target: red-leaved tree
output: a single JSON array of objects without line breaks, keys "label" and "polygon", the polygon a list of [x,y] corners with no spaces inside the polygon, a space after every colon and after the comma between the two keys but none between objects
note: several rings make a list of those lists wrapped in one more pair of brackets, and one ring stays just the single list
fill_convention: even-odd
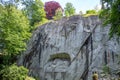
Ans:
[{"label": "red-leaved tree", "polygon": [[62,9],[59,3],[55,1],[50,1],[45,3],[45,7],[46,15],[47,19],[53,19],[53,16],[55,16],[55,11],[59,8],[61,8]]}]

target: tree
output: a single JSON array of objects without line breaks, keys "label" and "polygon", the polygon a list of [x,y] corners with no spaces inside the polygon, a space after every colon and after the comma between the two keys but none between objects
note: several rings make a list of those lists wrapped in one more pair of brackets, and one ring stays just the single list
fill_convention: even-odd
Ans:
[{"label": "tree", "polygon": [[111,24],[111,27],[109,33],[111,38],[114,34],[115,34],[119,36],[120,36],[120,0],[102,0],[102,8],[103,8],[101,12],[100,17],[103,18],[104,21],[104,25]]},{"label": "tree", "polygon": [[55,16],[55,13],[58,8],[61,8],[62,9],[59,3],[55,1],[48,1],[50,2],[46,2],[45,5],[46,17],[49,19],[53,19],[53,16]]},{"label": "tree", "polygon": [[46,17],[44,9],[44,6],[42,2],[40,1],[42,0],[26,0],[22,3],[26,6],[25,7],[23,10],[26,12],[24,12],[27,16],[30,21],[30,22],[31,27],[32,25],[31,30],[33,30],[37,27],[34,25],[41,22],[45,22],[44,21]]},{"label": "tree", "polygon": [[66,3],[66,7],[64,8],[65,12],[65,16],[71,16],[75,14],[75,9],[72,4],[73,3]]},{"label": "tree", "polygon": [[62,10],[63,9],[59,8],[55,11],[55,15],[54,18],[55,20],[60,19],[62,18],[63,14]]},{"label": "tree", "polygon": [[[15,65],[10,65],[16,61],[16,56],[26,49],[26,43],[28,40],[31,34],[30,31],[29,26],[29,22],[26,16],[23,15],[22,11],[18,9],[16,5],[14,3],[15,0],[9,0],[7,3],[6,0],[1,0],[0,1],[0,62],[1,60],[0,65],[0,80],[28,80],[26,79],[32,80],[36,80],[27,76],[28,72],[28,70],[26,68],[22,67],[18,67]],[[11,61],[14,60],[13,62]]]},{"label": "tree", "polygon": [[116,1],[118,0],[101,0],[102,9],[108,8],[112,7],[112,4]]},{"label": "tree", "polygon": [[6,55],[8,55],[8,57],[12,57],[18,54],[22,51],[24,51],[26,47],[26,43],[30,36],[31,35],[29,31],[29,22],[26,17],[21,13],[23,12],[19,10],[14,6],[7,4],[9,5],[3,5],[5,6],[1,8],[3,9],[0,11],[0,38],[1,52]]}]

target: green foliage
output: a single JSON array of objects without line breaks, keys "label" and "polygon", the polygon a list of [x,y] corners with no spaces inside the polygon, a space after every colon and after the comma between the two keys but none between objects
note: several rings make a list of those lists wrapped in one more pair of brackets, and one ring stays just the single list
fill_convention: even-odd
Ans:
[{"label": "green foliage", "polygon": [[[24,79],[27,80],[36,80],[33,78],[28,76]],[[40,79],[39,78],[39,80],[40,80]]]},{"label": "green foliage", "polygon": [[40,26],[48,22],[49,22],[49,20],[45,18],[43,18],[42,21],[35,23],[32,29],[33,30],[37,28],[39,27],[37,26]]},{"label": "green foliage", "polygon": [[103,9],[100,15],[100,17],[102,17],[104,21],[104,25],[111,24],[111,27],[109,32],[110,36],[110,38],[115,34],[119,36],[120,36],[120,0],[116,0],[113,2],[107,1],[107,3],[106,1],[107,5],[111,6],[109,8],[108,6]]},{"label": "green foliage", "polygon": [[6,54],[13,55],[19,54],[19,52],[25,50],[26,44],[26,42],[29,38],[31,34],[29,32],[29,22],[25,16],[24,16],[20,10],[16,9],[16,7],[8,5],[6,5],[2,10],[0,13],[0,35],[1,33],[0,38],[0,44],[2,48],[2,53]]},{"label": "green foliage", "polygon": [[[31,35],[30,30],[29,20],[28,20],[27,16],[24,15],[22,11],[17,8],[17,3],[18,2],[19,2],[19,0],[7,0],[7,4],[6,1],[2,0],[0,2],[0,80],[36,80],[32,78],[27,76],[28,70],[23,67],[18,67],[15,65],[10,65],[12,64],[17,60],[16,56],[21,53],[26,49],[26,44],[29,39]],[[38,24],[41,24],[46,21],[45,18],[42,18],[42,21]],[[38,17],[34,16],[35,19]],[[38,10],[37,12],[39,13],[40,11]],[[16,2],[14,1],[18,1],[17,2]],[[39,0],[35,0],[37,1]],[[35,23],[37,23],[36,21]]]},{"label": "green foliage", "polygon": [[73,3],[66,3],[66,7],[64,8],[65,12],[65,16],[68,16],[66,17],[71,16],[75,14],[75,9],[72,4]]},{"label": "green foliage", "polygon": [[65,11],[65,16],[68,17],[69,17],[69,12],[67,11]]},{"label": "green foliage", "polygon": [[95,14],[98,13],[94,10],[88,10],[87,9],[86,14]]},{"label": "green foliage", "polygon": [[58,8],[55,12],[54,20],[57,20],[62,18],[63,14],[63,12],[61,8]]},{"label": "green foliage", "polygon": [[56,59],[66,60],[70,61],[71,59],[69,55],[70,54],[64,53],[59,53],[51,55],[49,61],[52,61]]},{"label": "green foliage", "polygon": [[45,11],[44,10],[44,6],[42,2],[40,1],[42,0],[29,0],[31,1],[25,0],[23,4],[26,6],[24,10],[24,12],[28,17],[29,21],[30,19],[31,31],[35,29],[37,27],[35,25],[39,23],[44,22],[44,21],[46,17]]},{"label": "green foliage", "polygon": [[104,65],[102,69],[104,73],[109,74],[110,72],[109,66],[105,65]]},{"label": "green foliage", "polygon": [[15,66],[17,65],[10,65],[12,66],[7,66],[2,70],[0,72],[1,80],[25,80],[25,79],[27,76],[28,70],[22,66],[20,67]]},{"label": "green foliage", "polygon": [[98,12],[95,10],[88,10],[85,12],[87,13],[82,16],[87,17],[93,15],[98,15]]}]

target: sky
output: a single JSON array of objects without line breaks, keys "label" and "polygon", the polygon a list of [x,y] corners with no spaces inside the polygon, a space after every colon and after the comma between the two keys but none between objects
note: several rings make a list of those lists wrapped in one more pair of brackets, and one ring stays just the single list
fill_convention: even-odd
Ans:
[{"label": "sky", "polygon": [[54,1],[59,2],[59,3],[62,7],[64,9],[66,3],[68,2],[72,3],[76,10],[76,13],[80,13],[78,12],[81,11],[84,13],[87,11],[85,10],[90,10],[96,8],[94,7],[98,5],[99,9],[100,7],[100,0],[42,0],[43,3],[50,1]]}]

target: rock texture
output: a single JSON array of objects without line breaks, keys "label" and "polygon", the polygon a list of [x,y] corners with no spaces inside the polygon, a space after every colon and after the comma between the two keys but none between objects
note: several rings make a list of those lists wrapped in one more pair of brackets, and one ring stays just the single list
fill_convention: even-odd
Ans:
[{"label": "rock texture", "polygon": [[[39,27],[33,34],[29,43],[26,51],[21,57],[18,62],[18,65],[23,65],[29,69],[29,75],[39,78],[41,79],[39,80],[92,80],[92,73],[93,71],[97,71],[99,76],[99,79],[102,80],[102,75],[103,71],[102,69],[104,65],[107,65],[112,73],[111,74],[119,68],[118,62],[119,62],[120,49],[119,40],[118,38],[114,37],[110,39],[108,35],[109,27],[110,29],[109,24],[107,27],[103,27],[101,22],[99,18],[97,16],[93,16],[84,18],[80,16],[73,16],[69,18],[62,18],[61,20],[57,21],[52,21]],[[56,54],[61,54],[64,53],[68,54],[70,58],[69,60],[58,58],[56,58],[52,60],[50,60],[50,56]],[[104,79],[107,80],[113,80],[111,79]]]}]

